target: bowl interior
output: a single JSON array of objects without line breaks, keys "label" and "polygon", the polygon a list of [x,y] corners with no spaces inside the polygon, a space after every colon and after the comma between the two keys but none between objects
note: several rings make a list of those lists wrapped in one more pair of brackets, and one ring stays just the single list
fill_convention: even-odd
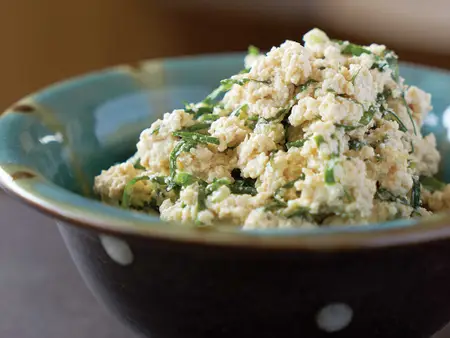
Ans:
[{"label": "bowl interior", "polygon": [[[243,68],[243,54],[226,54],[224,55],[202,56],[146,61],[135,67],[123,66],[91,74],[60,83],[28,97],[12,107],[0,118],[0,134],[2,138],[0,145],[0,166],[15,177],[14,173],[30,170],[59,187],[92,198],[93,178],[103,169],[132,155],[141,131],[166,112],[182,107],[184,101],[194,102],[200,100],[218,85],[219,80],[230,76]],[[450,73],[444,71],[407,64],[401,64],[401,74],[408,84],[417,86],[431,93],[434,108],[427,118],[422,131],[426,134],[432,132],[436,135],[439,149],[442,153],[441,178],[450,181],[450,151]]]}]

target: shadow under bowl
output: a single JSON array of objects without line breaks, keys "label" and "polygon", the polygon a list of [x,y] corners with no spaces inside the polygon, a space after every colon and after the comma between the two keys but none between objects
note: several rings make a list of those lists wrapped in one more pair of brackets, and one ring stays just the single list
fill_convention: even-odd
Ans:
[{"label": "shadow under bowl", "polygon": [[[14,196],[55,218],[74,261],[92,292],[123,320],[145,335],[158,338],[245,337],[274,338],[309,337],[383,337],[428,337],[441,328],[450,318],[450,224],[448,215],[438,215],[420,222],[400,221],[360,228],[324,229],[313,231],[246,232],[222,229],[203,230],[160,222],[157,216],[141,214],[107,206],[93,199],[92,192],[93,177],[114,163],[125,159],[133,153],[140,131],[164,113],[180,106],[181,101],[198,101],[221,80],[242,69],[242,54],[228,54],[147,61],[135,67],[123,66],[87,75],[55,85],[18,102],[0,117],[0,179],[2,186]],[[404,64],[400,71],[407,81],[432,93],[434,109],[427,118],[423,132],[435,132],[443,158],[441,172],[444,179],[450,180],[450,164],[448,134],[446,127],[450,125],[450,75],[442,71]]]}]

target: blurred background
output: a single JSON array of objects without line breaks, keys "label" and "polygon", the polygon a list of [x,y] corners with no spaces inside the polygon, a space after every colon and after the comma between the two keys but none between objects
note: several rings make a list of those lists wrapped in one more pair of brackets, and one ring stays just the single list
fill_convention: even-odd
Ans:
[{"label": "blurred background", "polygon": [[[0,2],[0,40],[3,48],[0,57],[2,68],[3,84],[0,96],[0,111],[23,96],[55,81],[96,69],[121,63],[132,63],[142,59],[190,54],[245,50],[250,43],[265,49],[278,45],[286,39],[300,40],[305,31],[316,26],[328,32],[330,36],[341,39],[350,39],[362,43],[380,42],[397,51],[402,60],[450,69],[450,0],[415,1],[411,0],[201,0],[80,0],[72,1],[50,0],[11,0]],[[0,194],[0,338],[7,338],[119,338],[136,336],[111,317],[100,307],[84,285],[74,267],[52,221]],[[450,338],[450,327],[435,337]]]},{"label": "blurred background", "polygon": [[52,82],[101,67],[148,58],[210,52],[245,50],[250,43],[265,49],[279,44],[288,38],[300,40],[303,33],[312,27],[318,26],[337,38],[354,40],[362,43],[381,42],[396,50],[403,60],[450,68],[450,3],[446,0],[376,0],[205,0],[86,0],[68,1],[48,0],[16,0],[0,2],[0,39],[3,49],[0,57],[3,70],[3,89],[0,98],[0,110],[22,96]]}]

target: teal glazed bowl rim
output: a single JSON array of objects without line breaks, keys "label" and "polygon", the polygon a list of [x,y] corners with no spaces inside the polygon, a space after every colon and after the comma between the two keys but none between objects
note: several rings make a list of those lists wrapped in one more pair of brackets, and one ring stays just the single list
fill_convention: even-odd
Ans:
[{"label": "teal glazed bowl rim", "polygon": [[[202,55],[142,61],[138,66],[122,65],[76,77],[57,83],[28,96],[14,104],[0,116],[0,133],[2,140],[0,147],[0,185],[10,194],[46,214],[60,220],[103,233],[119,235],[146,237],[188,243],[266,249],[331,250],[348,250],[416,244],[450,237],[450,213],[437,214],[421,220],[401,220],[361,226],[346,226],[312,229],[241,230],[234,227],[206,227],[184,226],[162,222],[157,216],[133,212],[104,204],[99,201],[77,194],[54,183],[36,170],[26,159],[25,152],[16,145],[8,141],[12,134],[17,132],[12,121],[19,118],[23,120],[35,118],[30,112],[45,108],[40,103],[40,98],[54,98],[61,94],[61,89],[69,89],[73,87],[82,87],[95,80],[97,84],[106,83],[112,75],[118,74],[139,83],[148,91],[165,85],[161,76],[171,67],[178,69],[210,62],[228,62],[235,63],[242,58],[242,53]],[[450,85],[450,72],[433,68],[402,63],[402,67],[414,69],[447,77]],[[52,113],[59,114],[53,108]]]}]

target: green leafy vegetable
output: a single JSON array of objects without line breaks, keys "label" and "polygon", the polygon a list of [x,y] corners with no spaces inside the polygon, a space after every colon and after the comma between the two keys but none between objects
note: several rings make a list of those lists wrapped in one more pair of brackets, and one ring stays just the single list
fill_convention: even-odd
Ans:
[{"label": "green leafy vegetable", "polygon": [[298,208],[293,211],[292,211],[287,214],[286,215],[287,218],[300,217],[305,217],[310,215],[310,209],[306,207],[298,207]]},{"label": "green leafy vegetable", "polygon": [[303,146],[307,140],[308,139],[306,139],[295,140],[297,141],[288,142],[286,145],[287,149],[289,149],[293,147],[297,147],[299,148],[303,147]]},{"label": "green leafy vegetable", "polygon": [[137,158],[133,166],[134,166],[135,169],[142,170],[146,170],[146,168],[145,167],[141,165],[140,160],[140,158]]},{"label": "green leafy vegetable", "polygon": [[242,70],[238,73],[241,74],[245,74],[250,72],[251,70],[251,68],[246,68]]},{"label": "green leafy vegetable", "polygon": [[149,180],[149,176],[139,176],[141,177],[136,177],[130,180],[125,186],[122,197],[121,203],[121,207],[125,208],[129,208],[131,203],[131,197],[134,187],[134,186],[137,182],[142,181]]},{"label": "green leafy vegetable", "polygon": [[317,83],[319,82],[313,79],[308,79],[306,82],[298,87],[298,93],[301,93],[307,90],[311,84]]},{"label": "green leafy vegetable", "polygon": [[390,51],[387,53],[386,54],[385,59],[389,67],[392,71],[392,77],[397,84],[399,80],[399,73],[398,58],[395,54],[394,52]]},{"label": "green leafy vegetable", "polygon": [[364,112],[359,122],[359,124],[363,126],[367,126],[372,120],[376,112],[376,110],[374,106],[370,106],[368,110]]},{"label": "green leafy vegetable", "polygon": [[413,207],[415,209],[419,208],[421,203],[421,186],[419,180],[415,179],[413,179],[413,184],[411,192],[411,207]]},{"label": "green leafy vegetable", "polygon": [[399,126],[399,130],[403,132],[407,132],[407,128],[406,126],[396,113],[393,110],[389,109],[384,112],[384,118],[388,120],[395,121],[397,122]]},{"label": "green leafy vegetable", "polygon": [[351,81],[353,85],[357,76],[358,76],[362,69],[362,65],[357,72],[352,76]]},{"label": "green leafy vegetable", "polygon": [[384,188],[380,187],[379,187],[376,192],[375,197],[383,201],[398,202],[405,205],[409,206],[409,201],[403,196],[397,196],[395,195],[390,191]]},{"label": "green leafy vegetable", "polygon": [[364,141],[357,140],[353,139],[350,139],[348,143],[349,148],[350,150],[354,150],[358,151],[362,149],[367,143]]},{"label": "green leafy vegetable", "polygon": [[342,54],[348,55],[359,56],[363,54],[364,53],[368,54],[372,54],[372,52],[365,48],[359,45],[354,44],[350,43],[345,44],[344,42],[344,47],[341,51]]},{"label": "green leafy vegetable", "polygon": [[244,104],[240,106],[231,113],[230,116],[241,116],[242,113],[243,117],[246,117],[247,113],[249,107],[248,104]]},{"label": "green leafy vegetable", "polygon": [[321,135],[317,135],[313,137],[314,140],[318,148],[319,147],[320,147],[321,144],[325,142],[325,140],[323,136]]},{"label": "green leafy vegetable", "polygon": [[420,182],[424,188],[431,192],[440,191],[442,191],[446,186],[447,185],[443,182],[434,177],[431,177],[424,176],[420,177]]},{"label": "green leafy vegetable", "polygon": [[336,161],[334,160],[332,160],[328,162],[324,172],[324,180],[327,185],[333,185],[336,183],[334,175],[334,168]]},{"label": "green leafy vegetable", "polygon": [[192,132],[202,130],[209,129],[209,128],[211,124],[209,123],[199,123],[183,129],[182,131],[185,132]]},{"label": "green leafy vegetable", "polygon": [[169,157],[169,160],[170,176],[172,180],[175,177],[177,165],[177,159],[179,155],[183,152],[187,152],[191,150],[192,148],[196,147],[197,143],[187,140],[183,140],[179,142],[178,142],[173,149]]},{"label": "green leafy vegetable", "polygon": [[237,180],[232,184],[229,186],[231,193],[236,194],[248,194],[253,196],[257,194],[257,191],[255,187],[255,181],[250,179],[244,179],[242,180]]},{"label": "green leafy vegetable", "polygon": [[415,122],[413,118],[411,110],[409,106],[406,101],[405,94],[403,91],[402,96],[402,100],[404,104],[408,114],[413,127],[414,134],[417,135],[417,132]]},{"label": "green leafy vegetable", "polygon": [[231,185],[231,181],[227,178],[220,178],[218,179],[214,179],[213,182],[206,187],[206,195],[208,195],[220,188],[220,187],[224,185],[228,186]]},{"label": "green leafy vegetable", "polygon": [[275,211],[279,209],[287,207],[287,203],[284,202],[276,199],[272,201],[264,207],[264,211]]},{"label": "green leafy vegetable", "polygon": [[173,180],[174,183],[180,186],[185,187],[190,185],[196,182],[197,180],[198,179],[194,176],[188,173],[184,172],[177,172],[174,177]]},{"label": "green leafy vegetable", "polygon": [[208,114],[203,114],[201,117],[201,121],[215,121],[220,118],[220,116],[215,114],[207,113]]},{"label": "green leafy vegetable", "polygon": [[151,133],[151,135],[153,135],[158,134],[158,133],[160,129],[159,127],[155,128]]},{"label": "green leafy vegetable", "polygon": [[249,55],[253,55],[256,56],[260,54],[260,50],[259,48],[252,45],[251,44],[248,48],[248,53]]},{"label": "green leafy vegetable", "polygon": [[206,135],[200,133],[184,131],[175,131],[177,132],[173,132],[173,136],[181,137],[184,140],[190,141],[194,143],[212,144],[219,145],[220,143],[219,139],[217,138]]}]

